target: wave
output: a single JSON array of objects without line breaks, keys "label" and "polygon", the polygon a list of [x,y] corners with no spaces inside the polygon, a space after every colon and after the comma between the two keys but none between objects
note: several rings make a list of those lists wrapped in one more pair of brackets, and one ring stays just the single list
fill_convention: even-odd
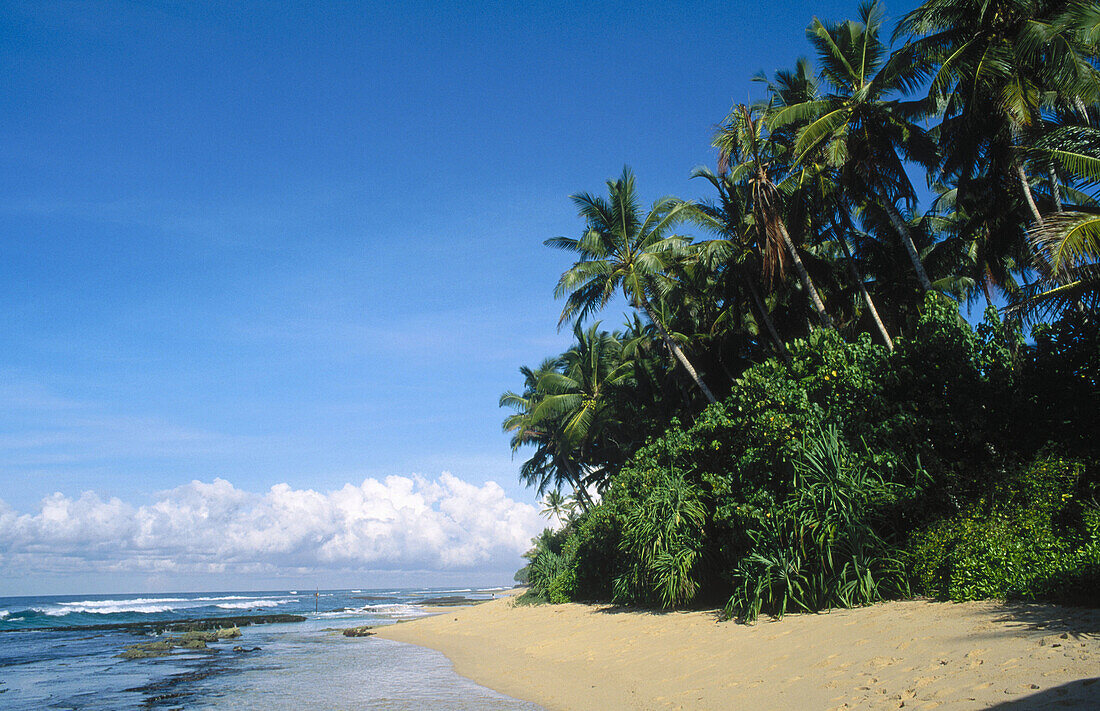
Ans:
[{"label": "wave", "polygon": [[0,620],[7,618],[10,614],[8,610],[0,610]]},{"label": "wave", "polygon": [[143,597],[97,600],[85,600],[55,603],[42,608],[34,608],[25,612],[41,614],[57,617],[80,613],[93,614],[113,614],[126,613],[151,614],[207,607],[216,607],[224,609],[239,609],[272,607],[297,601],[283,596],[253,596],[228,595],[224,596],[173,597]]},{"label": "wave", "polygon": [[264,599],[241,602],[229,602],[217,604],[216,607],[223,609],[239,609],[262,608],[274,607],[298,601],[293,599],[270,600]]},{"label": "wave", "polygon": [[415,596],[436,596],[448,594],[458,594],[475,592],[475,589],[469,588],[463,589],[420,589],[407,593],[408,595]]},{"label": "wave", "polygon": [[395,603],[393,604],[382,604],[366,605],[359,609],[364,612],[390,617],[403,619],[427,616],[434,614],[422,606],[410,604]]},{"label": "wave", "polygon": [[348,610],[321,612],[316,613],[310,612],[309,617],[320,618],[339,618],[362,617],[364,613],[364,610],[354,609]]},{"label": "wave", "polygon": [[112,614],[129,612],[150,614],[170,611],[176,609],[184,609],[189,606],[174,604],[130,603],[108,604],[96,604],[82,605],[74,603],[61,603],[64,607],[53,607],[42,609],[34,608],[33,611],[53,617],[57,617],[80,613],[99,614]]}]

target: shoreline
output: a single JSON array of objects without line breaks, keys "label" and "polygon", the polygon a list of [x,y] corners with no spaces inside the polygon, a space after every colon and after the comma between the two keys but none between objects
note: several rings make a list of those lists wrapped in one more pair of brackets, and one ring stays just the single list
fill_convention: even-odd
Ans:
[{"label": "shoreline", "polygon": [[509,696],[539,704],[550,711],[622,708],[643,709],[750,709],[943,708],[956,709],[1095,708],[1100,705],[1100,610],[1041,604],[1008,604],[996,602],[943,603],[920,600],[885,602],[870,607],[788,616],[779,621],[764,619],[751,626],[718,622],[716,611],[646,612],[601,605],[579,604],[516,606],[511,596],[470,607],[447,610],[438,615],[374,629],[378,637],[435,649],[449,658],[458,674]]}]

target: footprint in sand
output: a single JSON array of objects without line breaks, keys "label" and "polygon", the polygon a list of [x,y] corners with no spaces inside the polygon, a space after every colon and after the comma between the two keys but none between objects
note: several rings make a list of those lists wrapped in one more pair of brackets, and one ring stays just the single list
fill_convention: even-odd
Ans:
[{"label": "footprint in sand", "polygon": [[946,686],[932,691],[929,695],[933,698],[943,699],[945,697],[954,697],[958,691],[954,687]]},{"label": "footprint in sand", "polygon": [[879,669],[895,665],[902,660],[900,658],[892,657],[880,657],[882,656],[872,658],[867,665]]}]

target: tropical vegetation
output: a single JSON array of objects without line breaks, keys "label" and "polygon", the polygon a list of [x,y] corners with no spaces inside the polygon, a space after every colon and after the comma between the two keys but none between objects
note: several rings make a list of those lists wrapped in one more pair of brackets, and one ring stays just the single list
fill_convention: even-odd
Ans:
[{"label": "tropical vegetation", "polygon": [[[864,3],[851,21],[812,20],[806,32],[816,56],[758,78],[762,98],[734,106],[711,136],[716,165],[695,168],[703,195],[696,199],[664,198],[644,207],[630,169],[606,183],[606,195],[578,193],[579,235],[545,240],[575,258],[554,289],[564,303],[559,326],[572,328],[575,343],[565,352],[522,370],[522,389],[500,397],[524,482],[543,495],[552,526],[537,538],[517,579],[530,584],[529,600],[598,600],[666,608],[714,604],[740,620],[918,595],[957,600],[1010,597],[1100,602],[1100,360],[1100,2],[1036,0],[927,0],[889,26],[881,3]],[[620,296],[631,310],[619,329],[593,319]],[[986,305],[980,323],[965,319],[975,301]]]}]

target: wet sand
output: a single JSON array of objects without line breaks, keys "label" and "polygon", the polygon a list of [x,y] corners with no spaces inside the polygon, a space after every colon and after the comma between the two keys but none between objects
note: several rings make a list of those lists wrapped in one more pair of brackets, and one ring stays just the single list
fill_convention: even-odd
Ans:
[{"label": "wet sand", "polygon": [[715,612],[652,613],[589,605],[515,606],[512,597],[376,630],[378,636],[433,648],[450,657],[458,673],[512,697],[533,701],[551,710],[664,709],[985,709],[1100,708],[1100,610],[991,602],[961,604],[905,601],[814,615],[790,615],[779,621],[763,619],[752,627],[719,621]]}]

